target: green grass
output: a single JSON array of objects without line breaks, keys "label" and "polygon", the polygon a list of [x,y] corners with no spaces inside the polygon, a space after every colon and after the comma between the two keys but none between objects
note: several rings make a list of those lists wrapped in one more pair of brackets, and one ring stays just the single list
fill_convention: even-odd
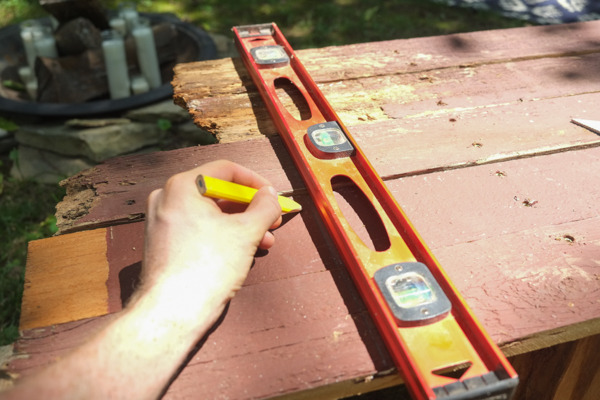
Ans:
[{"label": "green grass", "polygon": [[32,240],[50,236],[56,232],[56,221],[54,215],[54,208],[56,204],[64,195],[64,190],[57,185],[38,184],[26,181],[17,181],[0,173],[0,231],[5,235],[0,242],[0,346],[13,342],[18,336],[18,330],[21,300],[24,280],[24,268],[26,260],[27,243]]},{"label": "green grass", "polygon": [[[427,36],[480,30],[524,26],[524,22],[503,17],[488,11],[451,7],[425,0],[223,0],[142,0],[137,2],[139,10],[149,12],[170,12],[210,32],[231,35],[231,26],[269,22],[276,22],[295,49],[311,47],[318,47],[392,39]],[[40,15],[44,12],[35,0],[2,0],[0,7],[0,26]],[[116,8],[120,0],[110,0],[103,2],[110,8]]]},{"label": "green grass", "polygon": [[[504,18],[489,12],[443,6],[426,0],[183,0],[142,0],[138,2],[139,10],[149,12],[170,12],[210,32],[231,36],[231,26],[268,22],[276,22],[295,49],[414,37],[429,36],[480,30],[516,27],[527,24],[521,21]],[[0,230],[3,234],[0,247],[0,346],[16,340],[23,284],[23,277],[28,241],[52,235],[56,230],[53,214],[55,205],[63,197],[63,190],[56,185],[42,185],[29,182],[19,182],[6,178],[10,160],[5,159],[0,171]],[[37,0],[0,0],[0,26],[14,24],[29,18],[35,18],[45,15]],[[120,1],[111,0],[103,2],[113,9]]]},{"label": "green grass", "polygon": [[[238,0],[189,0],[174,2],[163,2],[162,10],[174,12],[183,19],[190,21],[208,31],[229,35],[232,26],[268,22],[276,22],[292,45],[296,49],[414,37],[418,37],[479,30],[523,26],[523,22],[502,17],[492,13],[470,9],[448,7],[425,0],[296,0],[292,1],[270,0],[247,0],[242,2]],[[140,9],[161,9],[156,1],[142,1]]]}]

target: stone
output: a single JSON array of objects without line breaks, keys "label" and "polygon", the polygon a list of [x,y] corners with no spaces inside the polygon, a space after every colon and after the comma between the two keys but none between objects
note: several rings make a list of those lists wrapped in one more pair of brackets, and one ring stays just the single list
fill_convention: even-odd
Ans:
[{"label": "stone", "polygon": [[101,127],[105,126],[123,124],[127,124],[131,122],[131,120],[124,118],[110,118],[106,119],[70,119],[65,122],[65,126],[69,127],[78,128],[90,128]]},{"label": "stone", "polygon": [[17,155],[17,160],[13,164],[11,171],[11,176],[23,180],[33,180],[42,183],[54,184],[85,169],[95,166],[93,162],[82,157],[67,157],[54,153],[27,146],[19,145]]},{"label": "stone", "polygon": [[15,147],[17,146],[17,142],[12,133],[4,129],[0,128],[0,155],[8,153]]},{"label": "stone", "polygon": [[21,144],[68,156],[82,156],[95,162],[100,162],[119,155],[130,153],[139,149],[159,143],[166,133],[158,127],[156,123],[147,123],[133,122],[128,124],[121,124],[85,129],[66,128],[62,125],[54,126],[21,127],[16,134],[16,139]]},{"label": "stone", "polygon": [[179,137],[186,142],[198,145],[205,145],[218,143],[216,137],[207,131],[197,126],[194,122],[190,120],[190,121],[180,124],[175,127],[175,134]]},{"label": "stone", "polygon": [[13,148],[17,147],[18,142],[16,140],[13,136],[9,136],[9,137],[0,138],[0,155],[6,154],[10,152]]},{"label": "stone", "polygon": [[54,35],[56,42],[57,49],[62,56],[69,55],[76,55],[90,49],[100,48],[102,43],[101,31],[89,20],[84,18],[79,17],[65,23],[58,28]]},{"label": "stone", "polygon": [[135,121],[148,122],[155,122],[160,119],[166,119],[174,123],[179,123],[187,120],[191,120],[191,117],[188,111],[174,104],[172,99],[168,99],[151,105],[132,110],[126,113],[124,117]]}]

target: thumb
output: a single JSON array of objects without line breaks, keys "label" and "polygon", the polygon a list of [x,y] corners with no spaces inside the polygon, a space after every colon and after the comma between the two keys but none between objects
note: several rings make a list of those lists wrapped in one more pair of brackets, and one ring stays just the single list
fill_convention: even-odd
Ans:
[{"label": "thumb", "polygon": [[267,230],[278,226],[281,222],[282,209],[278,201],[277,191],[271,186],[264,186],[257,191],[248,207],[244,213],[250,225],[256,228],[257,232],[262,237]]}]

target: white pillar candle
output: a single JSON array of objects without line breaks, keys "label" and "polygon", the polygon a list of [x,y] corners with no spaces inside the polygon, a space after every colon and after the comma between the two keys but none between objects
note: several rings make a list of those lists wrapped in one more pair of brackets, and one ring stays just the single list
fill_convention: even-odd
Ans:
[{"label": "white pillar candle", "polygon": [[58,54],[55,40],[50,27],[42,27],[39,32],[34,32],[34,44],[36,55],[40,57],[57,58]]},{"label": "white pillar candle", "polygon": [[126,22],[125,19],[121,18],[114,18],[110,19],[109,24],[111,28],[112,29],[116,31],[123,36],[126,36],[127,32]]},{"label": "white pillar candle", "polygon": [[146,92],[150,90],[147,80],[142,76],[137,75],[139,76],[134,76],[131,81],[131,86],[133,94],[137,95]]},{"label": "white pillar candle", "polygon": [[30,68],[34,68],[35,61],[36,55],[34,41],[34,33],[40,29],[41,29],[41,24],[34,20],[28,20],[21,23],[20,28],[20,34],[23,44],[26,56],[27,62]]},{"label": "white pillar candle", "polygon": [[132,33],[135,39],[138,62],[143,76],[147,80],[149,85],[152,89],[160,87],[162,82],[161,77],[157,53],[153,33],[148,20],[144,18],[140,18],[134,28]]},{"label": "white pillar candle", "polygon": [[38,84],[36,79],[33,79],[25,84],[27,93],[28,93],[31,99],[35,101],[37,98],[37,96]]},{"label": "white pillar candle", "polygon": [[111,99],[116,99],[130,96],[130,84],[125,49],[123,38],[116,31],[111,30],[102,32],[102,46],[107,74],[110,94]]},{"label": "white pillar candle", "polygon": [[25,84],[35,79],[32,69],[28,66],[24,66],[26,67],[21,67],[18,69],[18,73],[22,82]]},{"label": "white pillar candle", "polygon": [[119,4],[119,17],[123,19],[125,22],[128,32],[131,33],[134,27],[138,20],[139,16],[134,2],[124,2]]},{"label": "white pillar candle", "polygon": [[58,20],[52,16],[49,17],[50,21],[50,24],[53,30],[56,30],[59,26],[60,24]]}]

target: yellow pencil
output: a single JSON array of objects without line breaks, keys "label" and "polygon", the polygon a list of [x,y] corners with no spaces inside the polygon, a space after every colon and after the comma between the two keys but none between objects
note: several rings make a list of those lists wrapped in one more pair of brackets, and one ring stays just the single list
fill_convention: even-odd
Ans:
[{"label": "yellow pencil", "polygon": [[[235,202],[249,204],[257,190],[257,189],[212,177],[204,175],[198,175],[196,180],[198,189],[202,195],[213,198],[229,200]],[[282,196],[278,196],[279,203],[284,213],[291,212],[300,212],[302,208],[300,204],[289,198]]]}]

